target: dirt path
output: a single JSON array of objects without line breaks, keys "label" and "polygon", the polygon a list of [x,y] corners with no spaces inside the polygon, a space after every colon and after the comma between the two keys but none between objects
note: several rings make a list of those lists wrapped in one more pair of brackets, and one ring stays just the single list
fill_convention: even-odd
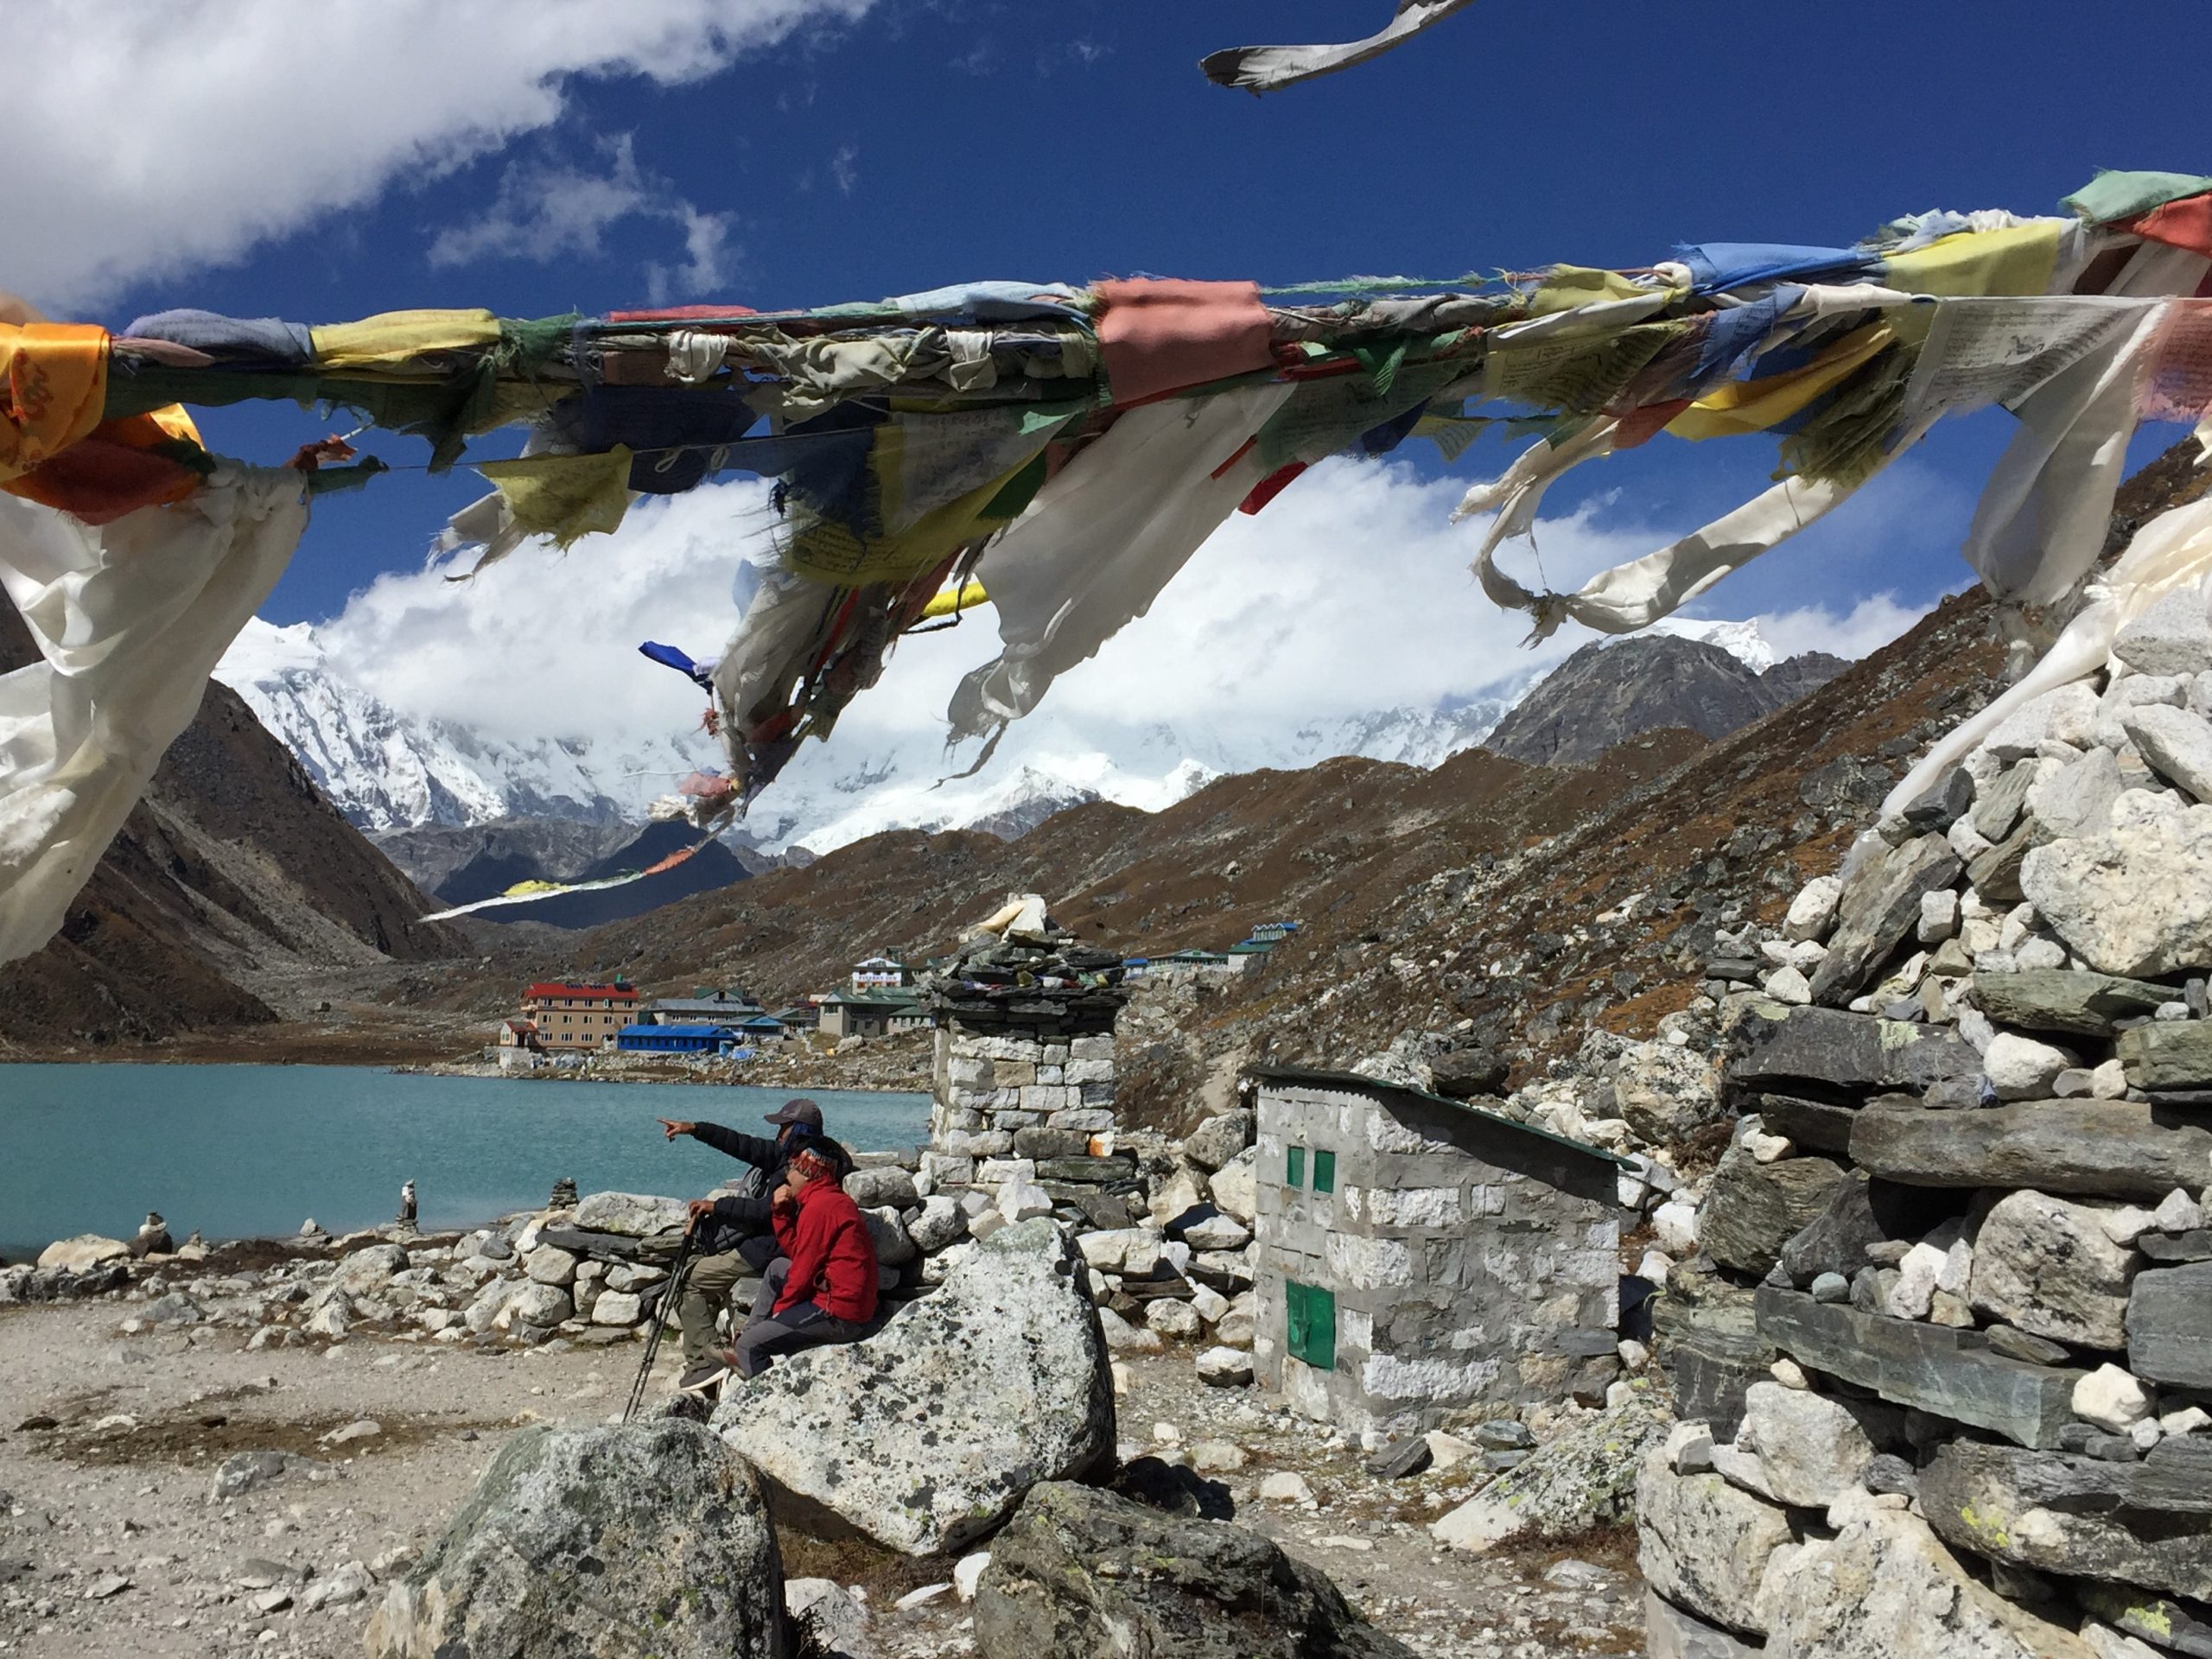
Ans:
[{"label": "dirt path", "polygon": [[[236,1330],[119,1333],[136,1304],[108,1302],[0,1311],[0,1652],[66,1659],[206,1659],[231,1655],[353,1659],[380,1580],[433,1539],[512,1428],[533,1421],[603,1422],[619,1412],[633,1376],[639,1348],[513,1350],[366,1340],[248,1351]],[[1430,1659],[1537,1659],[1538,1655],[1640,1652],[1638,1586],[1616,1539],[1478,1561],[1438,1552],[1424,1526],[1470,1487],[1461,1471],[1384,1485],[1363,1475],[1359,1453],[1320,1429],[1262,1410],[1249,1390],[1214,1391],[1198,1383],[1186,1351],[1136,1361],[1121,1413],[1123,1456],[1189,1456],[1202,1441],[1236,1446],[1244,1465],[1217,1474],[1243,1522],[1330,1573],[1351,1601]],[[787,1538],[787,1571],[836,1577],[868,1591],[879,1651],[890,1659],[968,1651],[966,1610],[950,1594],[912,1614],[889,1605],[904,1591],[949,1576],[949,1562],[906,1562],[859,1548]],[[226,1500],[210,1497],[216,1469],[233,1453],[283,1452],[309,1461]],[[1260,1481],[1278,1471],[1300,1474],[1313,1494],[1306,1503],[1261,1500]],[[325,1437],[365,1421],[378,1431],[333,1443]]]}]

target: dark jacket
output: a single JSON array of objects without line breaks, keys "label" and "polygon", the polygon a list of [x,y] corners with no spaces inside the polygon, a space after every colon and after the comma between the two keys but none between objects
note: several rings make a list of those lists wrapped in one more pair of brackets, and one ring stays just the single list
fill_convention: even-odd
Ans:
[{"label": "dark jacket", "polygon": [[809,1301],[835,1318],[865,1325],[876,1312],[879,1287],[878,1264],[871,1237],[860,1210],[833,1178],[810,1184],[797,1200],[774,1207],[775,1234],[791,1263],[787,1280],[772,1311],[779,1315],[800,1302]]},{"label": "dark jacket", "polygon": [[734,1192],[716,1200],[710,1217],[696,1232],[694,1248],[702,1255],[731,1251],[747,1239],[768,1232],[772,1225],[771,1196],[782,1184],[790,1156],[810,1137],[809,1134],[772,1138],[747,1134],[702,1121],[695,1124],[692,1138],[753,1167],[737,1181]]}]

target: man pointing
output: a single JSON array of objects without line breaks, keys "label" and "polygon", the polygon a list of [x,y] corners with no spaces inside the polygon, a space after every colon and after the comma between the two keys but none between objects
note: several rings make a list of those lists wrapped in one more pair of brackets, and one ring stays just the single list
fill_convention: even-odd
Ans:
[{"label": "man pointing", "polygon": [[725,1197],[692,1200],[693,1255],[678,1303],[684,1370],[677,1387],[687,1392],[703,1393],[719,1381],[728,1369],[712,1357],[716,1317],[740,1279],[763,1275],[782,1253],[773,1230],[773,1198],[785,1185],[791,1160],[800,1148],[823,1137],[823,1115],[812,1099],[793,1098],[765,1119],[778,1130],[772,1139],[739,1132],[709,1122],[659,1119],[668,1141],[686,1135],[751,1166]]}]

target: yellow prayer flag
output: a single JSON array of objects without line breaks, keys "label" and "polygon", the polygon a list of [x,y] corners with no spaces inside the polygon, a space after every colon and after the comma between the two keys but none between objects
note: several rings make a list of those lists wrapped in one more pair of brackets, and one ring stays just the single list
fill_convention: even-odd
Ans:
[{"label": "yellow prayer flag", "polygon": [[1695,441],[1764,430],[1795,415],[1886,347],[1895,337],[1887,323],[1874,323],[1847,334],[1813,362],[1799,369],[1752,380],[1730,381],[1690,406],[1663,429],[1674,435]]},{"label": "yellow prayer flag", "polygon": [[630,499],[628,483],[633,452],[619,444],[606,453],[575,455],[546,454],[479,464],[477,469],[497,487],[516,525],[531,534],[548,536],[564,550],[586,533],[613,531],[622,521]]},{"label": "yellow prayer flag", "polygon": [[1990,231],[1959,232],[1885,261],[1886,285],[1904,293],[1943,296],[2039,296],[2047,292],[2055,269],[2062,227],[2061,220],[2041,219]]},{"label": "yellow prayer flag", "polygon": [[318,365],[325,369],[398,367],[425,353],[471,349],[498,344],[501,337],[499,319],[488,310],[416,309],[383,313],[354,322],[313,327],[309,334]]}]

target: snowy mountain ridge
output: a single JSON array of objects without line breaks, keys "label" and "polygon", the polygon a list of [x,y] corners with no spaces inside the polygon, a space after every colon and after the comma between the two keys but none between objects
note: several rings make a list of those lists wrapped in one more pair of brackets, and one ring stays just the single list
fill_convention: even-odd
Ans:
[{"label": "snowy mountain ridge", "polygon": [[[1395,708],[1314,720],[1287,733],[1261,734],[1205,720],[1121,727],[1073,721],[1048,709],[1011,728],[994,762],[973,778],[950,777],[962,764],[928,738],[868,749],[808,743],[731,838],[770,852],[800,847],[817,855],[885,830],[976,828],[1016,835],[1063,808],[1101,798],[1146,810],[1160,810],[1226,772],[1306,767],[1332,756],[1355,755],[1429,768],[1480,742],[1540,677],[1533,674],[1507,695],[1446,708]],[[708,740],[664,736],[518,741],[490,735],[456,721],[402,715],[341,671],[310,623],[279,626],[255,618],[225,656],[214,676],[239,694],[353,823],[370,830],[482,823],[503,817],[562,817],[600,823],[642,821],[645,804],[683,772],[710,759]],[[1760,671],[1777,659],[1755,622],[1676,623],[1666,631],[1709,639]]]}]

